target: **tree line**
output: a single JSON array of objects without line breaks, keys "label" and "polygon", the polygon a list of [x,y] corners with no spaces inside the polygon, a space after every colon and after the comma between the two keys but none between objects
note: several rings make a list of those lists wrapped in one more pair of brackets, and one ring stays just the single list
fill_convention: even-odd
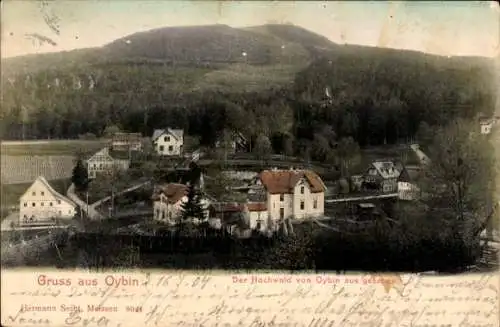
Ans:
[{"label": "tree line", "polygon": [[[29,78],[21,76],[13,83],[3,83],[2,137],[10,139],[51,138],[77,138],[83,135],[101,137],[108,126],[115,125],[128,132],[140,132],[149,137],[155,128],[183,128],[188,134],[198,136],[202,145],[211,145],[224,130],[238,130],[250,140],[251,147],[270,147],[273,152],[298,155],[317,160],[326,160],[341,140],[349,138],[348,143],[356,143],[362,146],[399,143],[415,139],[422,124],[429,126],[443,125],[456,118],[473,118],[480,112],[487,115],[493,112],[495,100],[491,71],[484,65],[459,65],[455,63],[430,65],[423,61],[405,60],[385,54],[356,55],[340,53],[314,62],[297,74],[291,86],[278,87],[259,92],[240,92],[197,90],[190,89],[194,81],[209,70],[197,67],[180,67],[175,71],[158,69],[155,65],[125,65],[91,66],[58,72],[42,71]],[[55,87],[56,75],[60,85],[66,78],[68,87]]]}]

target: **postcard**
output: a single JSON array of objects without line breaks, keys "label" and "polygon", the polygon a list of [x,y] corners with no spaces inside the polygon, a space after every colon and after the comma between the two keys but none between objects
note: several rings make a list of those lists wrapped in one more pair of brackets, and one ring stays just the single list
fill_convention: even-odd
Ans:
[{"label": "postcard", "polygon": [[343,326],[424,326],[499,327],[499,175],[497,159],[500,152],[500,9],[498,2],[210,1],[58,1],[6,1],[2,2],[1,129],[1,326],[70,326],[81,327],[178,326],[326,327]]}]

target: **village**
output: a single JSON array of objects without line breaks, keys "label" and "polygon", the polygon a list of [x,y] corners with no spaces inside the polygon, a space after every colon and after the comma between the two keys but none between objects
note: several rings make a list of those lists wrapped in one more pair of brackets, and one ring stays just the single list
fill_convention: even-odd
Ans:
[{"label": "village", "polygon": [[[107,146],[77,163],[73,173],[75,179],[65,194],[55,190],[44,176],[39,176],[19,199],[19,209],[2,222],[2,230],[42,230],[59,226],[69,226],[71,221],[99,221],[134,216],[143,218],[131,227],[118,229],[136,234],[141,226],[154,224],[158,228],[175,229],[179,224],[206,225],[213,229],[222,229],[229,234],[244,238],[255,234],[272,235],[279,232],[292,233],[295,224],[313,220],[323,225],[328,224],[335,226],[335,219],[348,218],[354,221],[374,221],[381,216],[389,217],[380,206],[380,201],[413,202],[423,197],[418,185],[418,179],[423,166],[430,164],[430,160],[416,143],[408,146],[417,159],[417,164],[403,164],[400,160],[382,159],[373,161],[366,166],[363,174],[353,175],[348,180],[324,181],[316,171],[300,162],[292,166],[285,160],[277,161],[282,167],[268,166],[258,171],[234,167],[219,171],[217,176],[207,175],[207,165],[217,160],[205,160],[206,150],[197,149],[189,153],[185,151],[185,135],[182,129],[168,128],[154,131],[150,139],[152,152],[148,156],[144,155],[144,137],[139,133],[115,133]],[[224,157],[249,155],[247,141],[241,133],[233,132],[228,135],[221,136],[214,145],[213,152],[222,151]],[[126,209],[122,210],[116,200],[142,189],[142,200],[128,204]],[[163,174],[147,178],[144,172],[148,158]],[[496,119],[487,119],[479,122],[481,134],[490,134]],[[93,184],[105,189],[100,198],[95,198],[91,192],[97,187],[87,187]],[[128,180],[121,187],[103,184],[113,183],[113,174],[116,179]],[[132,174],[132,170],[144,173],[139,178],[133,179],[122,177]],[[221,178],[227,184],[215,192],[213,185],[220,186]],[[267,163],[263,161],[256,166],[263,167]],[[80,185],[74,185],[80,180]]]}]

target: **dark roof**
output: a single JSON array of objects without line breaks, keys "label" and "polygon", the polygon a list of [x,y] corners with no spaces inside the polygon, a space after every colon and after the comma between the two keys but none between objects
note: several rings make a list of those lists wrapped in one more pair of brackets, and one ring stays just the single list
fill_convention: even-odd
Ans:
[{"label": "dark roof", "polygon": [[404,167],[403,170],[398,178],[398,182],[415,182],[420,176],[420,170],[418,169],[410,169],[406,167]]}]

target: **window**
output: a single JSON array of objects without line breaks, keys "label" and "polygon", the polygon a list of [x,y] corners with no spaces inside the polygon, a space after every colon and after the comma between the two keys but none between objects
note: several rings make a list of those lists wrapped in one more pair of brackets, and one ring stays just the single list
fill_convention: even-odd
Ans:
[{"label": "window", "polygon": [[284,219],[284,208],[280,208],[280,219]]},{"label": "window", "polygon": [[34,201],[32,204],[32,205],[34,208],[36,204],[35,203]]},{"label": "window", "polygon": [[24,203],[24,207],[27,207],[27,203]]},{"label": "window", "polygon": [[301,186],[300,191],[301,194],[304,194],[304,186]]},{"label": "window", "polygon": [[59,200],[57,200],[57,204],[61,204],[61,201]]},{"label": "window", "polygon": [[41,202],[41,206],[43,207],[44,206],[44,202]]},{"label": "window", "polygon": [[165,136],[164,139],[165,142],[170,142],[170,136]]},{"label": "window", "polygon": [[73,212],[70,210],[69,209],[68,214],[71,214]]},{"label": "window", "polygon": [[164,151],[164,146],[162,145],[159,146],[159,151],[162,152]]},{"label": "window", "polygon": [[304,210],[304,201],[301,201],[300,204],[300,210]]},{"label": "window", "polygon": [[172,152],[173,150],[173,146],[169,146],[168,149],[169,152]]},{"label": "window", "polygon": [[158,219],[160,215],[160,211],[158,208],[156,211],[156,218]]},{"label": "window", "polygon": [[59,215],[63,214],[62,213],[62,211],[59,211]]},{"label": "window", "polygon": [[284,200],[284,194],[280,194],[280,201],[283,202]]},{"label": "window", "polygon": [[318,200],[314,199],[313,204],[313,208],[316,209],[317,209],[317,201]]},{"label": "window", "polygon": [[32,192],[32,196],[36,196],[36,192]]},{"label": "window", "polygon": [[53,206],[53,203],[51,202],[48,204],[51,206]]},{"label": "window", "polygon": [[44,196],[44,192],[42,190],[41,195],[42,196]]}]

